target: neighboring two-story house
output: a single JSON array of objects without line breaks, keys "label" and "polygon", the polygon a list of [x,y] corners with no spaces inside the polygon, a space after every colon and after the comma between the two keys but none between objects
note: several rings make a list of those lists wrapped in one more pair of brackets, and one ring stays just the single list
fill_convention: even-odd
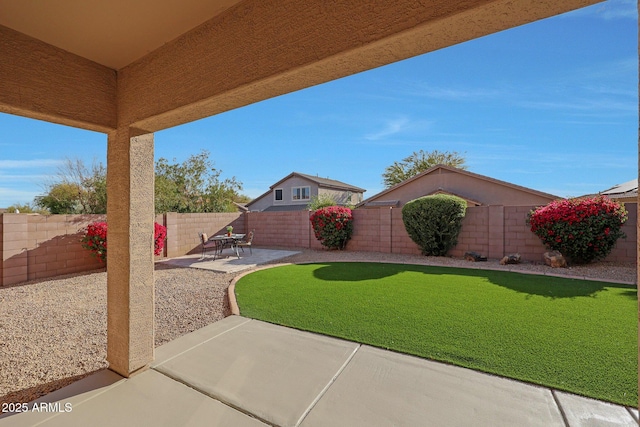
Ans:
[{"label": "neighboring two-story house", "polygon": [[363,194],[366,190],[340,181],[294,172],[272,185],[268,191],[245,205],[251,211],[289,211],[306,209],[312,197],[326,195],[330,196],[340,205],[355,205],[363,201]]}]

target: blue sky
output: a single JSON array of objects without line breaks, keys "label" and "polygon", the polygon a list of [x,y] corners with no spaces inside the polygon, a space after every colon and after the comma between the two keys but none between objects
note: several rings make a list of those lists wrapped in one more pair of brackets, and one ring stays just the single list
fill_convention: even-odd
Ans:
[{"label": "blue sky", "polygon": [[[255,197],[268,190],[269,186],[294,171],[335,179],[367,189],[366,198],[383,190],[381,175],[385,167],[417,150],[457,151],[464,154],[470,171],[565,197],[601,191],[637,177],[638,125],[638,80],[637,13],[635,0],[611,0],[600,4],[465,43],[156,133],[156,156],[180,162],[206,148],[223,178],[234,176],[244,185],[243,193]],[[66,157],[106,163],[106,135],[0,113],[0,207],[32,201],[54,177],[61,161]]]}]

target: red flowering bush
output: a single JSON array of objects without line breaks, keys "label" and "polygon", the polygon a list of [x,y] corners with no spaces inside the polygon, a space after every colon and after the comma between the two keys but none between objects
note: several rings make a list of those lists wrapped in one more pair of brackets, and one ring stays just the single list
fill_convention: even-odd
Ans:
[{"label": "red flowering bush", "polygon": [[161,255],[164,247],[164,242],[166,239],[167,232],[166,231],[166,227],[156,222],[154,225],[154,255]]},{"label": "red flowering bush", "polygon": [[106,263],[107,249],[107,222],[96,222],[88,225],[84,236],[81,240],[83,248],[88,250],[103,263]]},{"label": "red flowering bush", "polygon": [[628,216],[624,206],[602,196],[590,198],[572,199],[554,201],[543,207],[537,208],[529,213],[528,222],[532,230],[548,248],[559,251],[572,263],[588,263],[597,259],[603,259],[611,252],[618,238],[627,236],[620,230]]},{"label": "red flowering bush", "polygon": [[[96,222],[88,225],[86,229],[86,232],[81,241],[83,248],[88,250],[102,262],[106,264],[107,254],[107,222]],[[166,227],[156,223],[154,225],[154,255],[160,255],[164,247],[164,242],[166,238]]]},{"label": "red flowering bush", "polygon": [[344,249],[348,240],[350,239],[353,231],[353,218],[351,209],[339,206],[330,206],[316,210],[311,216],[310,219],[314,232],[316,238],[320,241],[322,245],[330,249]]}]

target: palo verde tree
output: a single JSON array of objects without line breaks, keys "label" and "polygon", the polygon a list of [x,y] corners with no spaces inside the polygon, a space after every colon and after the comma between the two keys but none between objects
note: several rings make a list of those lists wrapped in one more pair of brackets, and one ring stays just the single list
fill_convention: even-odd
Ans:
[{"label": "palo verde tree", "polygon": [[463,155],[455,151],[450,152],[446,151],[442,152],[436,150],[428,152],[421,150],[413,153],[399,162],[397,161],[387,167],[382,175],[384,186],[388,188],[406,180],[434,166],[439,164],[456,167],[462,169],[466,169],[465,160]]}]

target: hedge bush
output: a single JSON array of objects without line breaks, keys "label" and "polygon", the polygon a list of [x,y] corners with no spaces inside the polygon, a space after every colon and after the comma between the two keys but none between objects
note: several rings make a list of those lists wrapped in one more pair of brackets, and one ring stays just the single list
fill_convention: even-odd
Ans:
[{"label": "hedge bush", "polygon": [[330,249],[344,249],[348,240],[350,239],[353,231],[353,218],[351,209],[346,207],[336,206],[332,206],[322,208],[317,210],[311,215],[310,219],[315,236],[321,243],[324,246]]},{"label": "hedge bush", "polygon": [[412,200],[405,204],[402,210],[402,216],[405,227],[410,237],[421,248],[423,255],[444,256],[453,247],[457,244],[457,240],[466,211],[467,202],[463,199],[452,195],[438,194]]},{"label": "hedge bush", "polygon": [[529,213],[528,220],[532,232],[536,234],[546,246],[550,249],[559,251],[571,263],[586,263],[605,258],[611,251],[620,237],[627,237],[620,229],[629,216],[624,206],[603,196],[598,196],[590,198],[579,198],[554,201]]}]

